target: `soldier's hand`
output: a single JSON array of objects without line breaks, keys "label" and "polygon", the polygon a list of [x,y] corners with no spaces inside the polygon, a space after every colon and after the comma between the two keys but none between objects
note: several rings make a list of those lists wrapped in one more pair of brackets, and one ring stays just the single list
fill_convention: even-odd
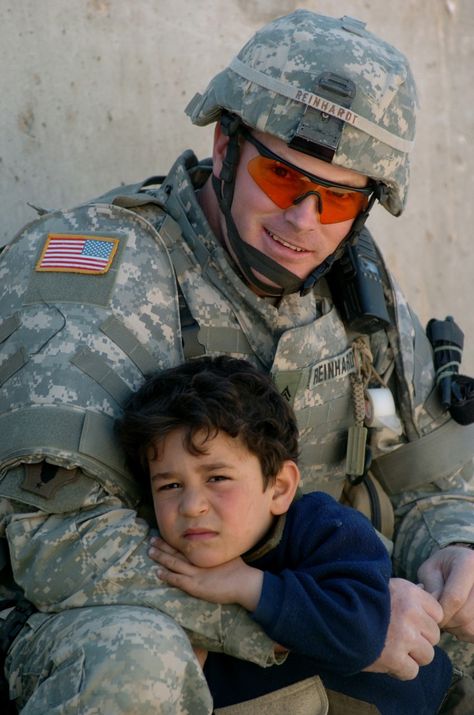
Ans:
[{"label": "soldier's hand", "polygon": [[424,588],[438,600],[444,612],[444,617],[440,624],[442,629],[451,633],[460,640],[474,643],[474,551],[460,545],[451,545],[435,552],[419,569],[418,577]]},{"label": "soldier's hand", "polygon": [[434,646],[438,643],[440,636],[439,624],[443,617],[442,608],[432,595],[421,588],[403,579],[393,578],[390,582],[391,604],[391,619],[384,648],[379,658],[365,670],[371,672],[387,673],[402,680],[409,680],[416,677],[420,666],[430,663],[434,656]]}]

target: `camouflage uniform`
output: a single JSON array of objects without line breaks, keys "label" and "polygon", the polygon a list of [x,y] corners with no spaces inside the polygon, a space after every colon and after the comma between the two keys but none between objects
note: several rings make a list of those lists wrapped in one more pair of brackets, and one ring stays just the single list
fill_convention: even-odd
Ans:
[{"label": "camouflage uniform", "polygon": [[[12,647],[6,665],[12,693],[24,713],[83,713],[108,712],[210,713],[212,708],[206,685],[181,628],[189,634],[193,643],[269,666],[276,661],[270,641],[241,608],[208,604],[158,582],[146,553],[150,527],[134,513],[139,496],[114,442],[112,426],[126,396],[153,370],[171,366],[192,355],[225,353],[246,358],[269,372],[296,410],[301,432],[303,486],[306,490],[321,489],[340,498],[345,481],[346,430],[354,424],[351,383],[357,334],[349,332],[337,312],[324,278],[305,297],[289,293],[278,302],[256,296],[245,284],[213,234],[197,202],[195,192],[209,176],[209,163],[199,164],[190,151],[178,160],[160,189],[129,187],[71,211],[53,212],[27,226],[5,250],[0,263],[1,304],[0,419],[1,525],[8,540],[15,581],[42,612],[31,617]],[[434,389],[431,351],[421,328],[395,285],[386,283],[396,325],[369,337],[375,370],[389,381],[396,398],[401,429],[372,429],[371,439],[377,474],[395,504],[397,521],[394,555],[397,572],[415,580],[417,567],[435,549],[455,541],[473,542],[473,491],[468,429],[457,426],[441,411]],[[375,163],[392,188],[383,201],[394,214],[402,211],[404,175],[403,144],[391,166],[380,156]],[[371,156],[371,175],[380,140],[361,140],[358,129],[349,127],[350,140],[359,146],[358,156]],[[181,331],[178,285],[196,325]],[[65,265],[54,264],[56,240],[70,248]],[[194,121],[211,122],[212,112],[202,120],[203,103],[193,103]],[[88,249],[88,263],[79,264],[75,251],[78,244]],[[346,167],[350,144],[343,142],[338,156]],[[433,458],[435,442],[443,446],[447,459]],[[260,104],[258,118],[262,129],[269,110]],[[285,34],[280,26],[277,47],[284,47]],[[322,697],[317,715],[324,715],[328,706]],[[408,470],[403,455],[414,445]],[[411,479],[397,480],[410,471]]]}]

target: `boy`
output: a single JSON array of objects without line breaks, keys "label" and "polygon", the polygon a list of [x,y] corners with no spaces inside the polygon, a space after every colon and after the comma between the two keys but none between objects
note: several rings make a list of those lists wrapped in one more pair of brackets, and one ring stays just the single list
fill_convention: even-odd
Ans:
[{"label": "boy", "polygon": [[[450,683],[451,667],[447,657],[438,648],[433,663],[421,669],[415,681],[402,682],[381,674],[359,673],[377,659],[384,645],[390,616],[389,578],[391,569],[388,554],[366,518],[320,492],[299,496],[298,433],[294,414],[269,378],[245,361],[223,357],[198,359],[152,376],[129,401],[118,429],[130,465],[151,486],[154,509],[161,538],[153,541],[151,554],[160,565],[157,573],[162,580],[194,596],[217,603],[237,603],[243,606],[273,639],[290,652],[286,664],[278,668],[280,682],[283,671],[289,682],[318,674],[326,686],[352,699],[377,706],[361,712],[436,714]],[[272,672],[227,657],[211,654],[205,668],[216,706],[226,706],[239,697],[245,701],[271,690]]]}]

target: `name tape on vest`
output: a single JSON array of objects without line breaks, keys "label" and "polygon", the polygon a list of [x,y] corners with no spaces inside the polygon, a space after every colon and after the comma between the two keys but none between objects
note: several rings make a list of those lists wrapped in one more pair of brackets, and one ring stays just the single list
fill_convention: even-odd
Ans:
[{"label": "name tape on vest", "polygon": [[349,374],[355,372],[354,356],[352,347],[350,347],[342,353],[322,361],[313,366],[310,377],[309,385],[310,389],[321,383],[347,376]]}]

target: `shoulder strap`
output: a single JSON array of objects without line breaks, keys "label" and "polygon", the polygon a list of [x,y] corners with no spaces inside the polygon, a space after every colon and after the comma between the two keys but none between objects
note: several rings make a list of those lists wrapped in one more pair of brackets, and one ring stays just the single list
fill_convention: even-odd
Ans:
[{"label": "shoulder strap", "polygon": [[[373,244],[379,258],[386,299],[387,307],[391,322],[385,329],[388,340],[393,350],[396,375],[399,387],[398,392],[398,399],[407,436],[410,441],[418,439],[421,435],[421,431],[415,417],[417,402],[421,395],[414,395],[411,379],[417,383],[417,370],[421,368],[420,362],[415,355],[413,345],[415,341],[418,350],[423,353],[423,362],[430,359],[430,355],[424,353],[429,346],[428,340],[424,334],[417,318],[412,312],[406,302],[400,303],[396,288],[391,277],[379,248],[374,240]],[[426,401],[428,395],[424,395],[422,402]]]},{"label": "shoulder strap", "polygon": [[[147,203],[159,203],[153,199],[156,199],[148,192],[155,187],[159,187],[166,177],[162,176],[154,176],[138,183],[125,185],[121,185],[92,200],[87,202],[87,204],[93,203],[94,204],[98,203],[113,204],[127,208],[138,205],[143,205]],[[137,204],[133,202],[135,196],[137,200]],[[132,202],[128,206],[127,201]],[[148,190],[145,193],[144,189]]]},{"label": "shoulder strap", "polygon": [[179,309],[181,328],[182,343],[185,360],[200,356],[205,354],[205,348],[198,340],[199,324],[193,316],[177,278],[176,279],[178,291]]}]

